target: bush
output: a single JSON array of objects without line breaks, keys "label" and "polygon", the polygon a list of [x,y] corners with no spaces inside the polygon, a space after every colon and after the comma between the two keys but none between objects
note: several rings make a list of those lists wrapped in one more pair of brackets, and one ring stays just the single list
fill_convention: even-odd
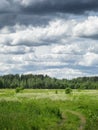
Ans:
[{"label": "bush", "polygon": [[68,94],[70,94],[72,91],[72,89],[68,87],[68,88],[65,89],[65,93]]},{"label": "bush", "polygon": [[23,87],[17,87],[15,90],[16,93],[18,93],[24,89]]},{"label": "bush", "polygon": [[58,92],[59,91],[55,90],[55,94],[58,94]]}]

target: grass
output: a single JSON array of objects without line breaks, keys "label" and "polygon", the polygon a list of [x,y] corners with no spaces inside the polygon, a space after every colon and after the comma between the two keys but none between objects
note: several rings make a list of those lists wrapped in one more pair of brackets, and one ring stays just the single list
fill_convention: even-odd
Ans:
[{"label": "grass", "polygon": [[[79,91],[77,90],[73,90],[71,94],[65,94],[65,90],[57,90],[57,94],[55,90],[48,90],[38,89],[34,90],[32,89],[24,90],[18,93],[16,93],[14,89],[3,89],[1,90],[0,91],[0,130],[57,130],[97,130],[98,128],[98,90],[83,90]],[[84,119],[84,124],[83,122]]]}]

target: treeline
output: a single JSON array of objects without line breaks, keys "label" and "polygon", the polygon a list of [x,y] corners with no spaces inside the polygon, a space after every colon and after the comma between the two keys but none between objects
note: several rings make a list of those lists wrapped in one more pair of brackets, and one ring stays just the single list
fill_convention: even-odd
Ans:
[{"label": "treeline", "polygon": [[17,74],[15,75],[10,74],[8,75],[0,76],[0,88],[14,88],[21,87],[26,88],[30,89],[28,88],[38,89],[36,88],[41,89],[64,89],[68,87],[72,88],[73,89],[98,89],[98,79],[97,75],[96,77],[85,77],[77,78],[70,80],[64,79],[60,79],[52,78],[46,75],[45,76],[43,75],[32,75],[34,74],[22,75]]}]

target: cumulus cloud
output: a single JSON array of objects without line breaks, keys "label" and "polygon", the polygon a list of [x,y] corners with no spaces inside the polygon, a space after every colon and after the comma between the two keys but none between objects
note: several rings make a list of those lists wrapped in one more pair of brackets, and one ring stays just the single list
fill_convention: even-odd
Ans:
[{"label": "cumulus cloud", "polygon": [[0,54],[9,54],[13,55],[11,54],[15,55],[26,54],[24,53],[34,52],[34,49],[32,48],[27,47],[23,46],[19,47],[21,46],[13,46],[15,47],[11,46],[0,46],[1,50],[0,48]]},{"label": "cumulus cloud", "polygon": [[79,76],[94,75],[98,74],[97,68],[98,66],[98,44],[97,46],[98,38],[98,2],[95,0],[81,0],[83,1],[75,0],[61,0],[63,1],[55,0],[1,0],[0,9],[0,74],[11,73],[26,73],[31,72],[37,74],[41,73],[51,75],[49,76],[63,78],[61,77],[71,78]]},{"label": "cumulus cloud", "polygon": [[83,54],[83,58],[79,63],[80,65],[89,66],[94,66],[92,65],[96,66],[97,65],[98,67],[98,54],[87,52],[84,56]]},{"label": "cumulus cloud", "polygon": [[[29,73],[40,74],[38,73],[43,74],[45,74],[43,75],[47,74],[52,77],[57,77],[61,79],[61,78],[65,78],[69,79],[82,76],[86,75],[84,74],[80,71],[77,69],[77,70],[66,68],[62,68],[60,69],[49,69],[45,70],[43,69],[39,71],[40,70],[36,71],[29,71]],[[24,73],[25,73],[25,72],[24,71]]]},{"label": "cumulus cloud", "polygon": [[16,26],[12,28],[10,28],[6,27],[1,30],[1,36],[0,34],[1,40],[0,42],[3,44],[5,44],[14,46],[18,45],[35,46],[43,45],[52,44],[54,42],[58,41],[64,34],[68,29],[68,25],[63,23],[65,22],[57,20],[59,21],[53,21],[49,23],[50,24],[45,27],[39,27],[27,26],[29,27],[25,26]]},{"label": "cumulus cloud", "polygon": [[91,38],[89,37],[94,38],[96,39],[98,36],[98,17],[96,16],[89,16],[91,17],[87,17],[89,18],[84,21],[79,23],[76,23],[78,24],[74,27],[73,32],[73,34],[76,36],[84,37],[88,37]]},{"label": "cumulus cloud", "polygon": [[[18,46],[22,45],[29,46],[36,46],[47,45],[65,43],[69,42],[68,39],[68,37],[71,41],[71,39],[75,39],[76,37],[80,38],[79,37],[83,38],[81,37],[92,39],[97,39],[98,31],[98,17],[87,17],[89,18],[85,20],[81,22],[82,21],[78,22],[77,20],[67,20],[67,21],[63,19],[54,20],[50,21],[48,25],[41,27],[40,26],[36,27],[31,25],[27,26],[23,25],[16,25],[12,27],[7,26],[1,29],[0,32],[0,40],[1,44],[3,44],[11,46]],[[80,51],[78,45],[73,46],[69,45],[71,46],[66,46],[65,51],[67,54],[68,52],[66,51],[72,51],[75,53],[82,53],[83,49],[81,50]],[[59,49],[65,49],[61,45]]]},{"label": "cumulus cloud", "polygon": [[52,49],[53,54],[54,53],[61,54],[68,54],[77,55],[81,55],[85,52],[85,48],[83,46],[79,46],[81,45],[79,44],[74,43],[72,44],[63,45],[55,46],[56,47]]}]

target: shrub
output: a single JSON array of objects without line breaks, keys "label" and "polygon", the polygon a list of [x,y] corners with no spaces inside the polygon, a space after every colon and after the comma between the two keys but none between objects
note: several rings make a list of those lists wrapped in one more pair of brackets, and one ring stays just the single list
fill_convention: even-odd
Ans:
[{"label": "shrub", "polygon": [[55,90],[55,94],[58,94],[58,92],[59,91]]},{"label": "shrub", "polygon": [[68,88],[65,89],[65,93],[68,94],[70,94],[72,91],[72,89],[68,87]]},{"label": "shrub", "polygon": [[24,89],[23,87],[17,87],[15,90],[16,93],[18,93]]}]

